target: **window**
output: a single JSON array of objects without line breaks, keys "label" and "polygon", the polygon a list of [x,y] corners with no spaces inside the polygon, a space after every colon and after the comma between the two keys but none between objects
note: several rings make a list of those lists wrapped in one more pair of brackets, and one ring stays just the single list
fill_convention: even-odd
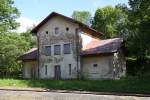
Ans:
[{"label": "window", "polygon": [[47,65],[45,65],[45,75],[47,75]]},{"label": "window", "polygon": [[64,44],[64,54],[70,54],[71,52],[70,43],[66,44]]},{"label": "window", "polygon": [[59,34],[59,28],[57,26],[55,29],[55,34]]},{"label": "window", "polygon": [[50,56],[51,54],[51,46],[45,46],[45,55]]},{"label": "window", "polygon": [[69,75],[71,75],[71,64],[69,64]]},{"label": "window", "polygon": [[66,31],[69,31],[69,27],[66,27]]},{"label": "window", "polygon": [[44,32],[47,34],[48,34],[48,31]]},{"label": "window", "polygon": [[54,55],[60,55],[61,53],[61,46],[59,45],[54,45]]},{"label": "window", "polygon": [[93,64],[93,67],[97,67],[99,65],[97,64]]}]

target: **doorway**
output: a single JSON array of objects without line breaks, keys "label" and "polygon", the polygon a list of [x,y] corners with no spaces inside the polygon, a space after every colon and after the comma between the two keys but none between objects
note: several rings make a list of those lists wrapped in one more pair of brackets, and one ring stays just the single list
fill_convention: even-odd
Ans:
[{"label": "doorway", "polygon": [[53,66],[56,68],[54,68],[55,72],[55,77],[53,77],[57,80],[61,79],[61,72],[60,65]]}]

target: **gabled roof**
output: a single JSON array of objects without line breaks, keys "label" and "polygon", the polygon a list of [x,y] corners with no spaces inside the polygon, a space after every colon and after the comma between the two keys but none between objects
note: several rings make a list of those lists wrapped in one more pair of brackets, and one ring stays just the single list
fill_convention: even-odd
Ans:
[{"label": "gabled roof", "polygon": [[88,26],[78,21],[71,18],[55,12],[53,12],[47,16],[44,20],[35,27],[33,28],[31,32],[33,33],[37,33],[38,29],[39,30],[42,25],[43,25],[49,20],[53,17],[55,16],[59,16],[64,18],[74,23],[79,24],[79,25],[83,32],[84,32],[92,36],[99,38],[102,34],[102,33],[95,30],[96,29],[91,28]]},{"label": "gabled roof", "polygon": [[83,48],[82,53],[82,55],[88,55],[103,54],[108,54],[113,53],[118,51],[118,49],[120,49],[122,45],[121,44],[123,43],[123,39],[121,38],[112,38],[114,39],[110,39],[102,40],[94,39],[89,43],[84,47],[86,48]]},{"label": "gabled roof", "polygon": [[[109,39],[103,40],[93,39],[93,41],[92,41],[84,47],[81,54],[82,56],[91,55],[96,55],[107,54],[111,54],[118,51],[121,47],[122,46],[121,44],[123,43],[123,39],[121,38],[112,38],[114,39]],[[38,49],[36,48],[34,48],[30,50],[20,57],[21,60],[34,60],[38,59]]]}]

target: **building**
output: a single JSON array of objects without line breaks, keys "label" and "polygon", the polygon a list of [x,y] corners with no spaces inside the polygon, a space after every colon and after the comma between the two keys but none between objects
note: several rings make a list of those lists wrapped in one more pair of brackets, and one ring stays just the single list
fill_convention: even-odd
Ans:
[{"label": "building", "polygon": [[77,79],[81,78],[88,79],[115,79],[120,78],[120,77],[125,75],[125,71],[126,65],[125,58],[123,54],[122,47],[123,39],[119,38],[109,39],[105,40],[101,40],[102,33],[97,31],[82,23],[73,19],[57,13],[56,12],[52,12],[51,14],[46,17],[43,21],[34,28],[33,27],[32,33],[36,34],[38,42],[38,48],[34,48],[27,52],[19,58],[23,61],[23,77],[25,78],[29,78],[52,79]]}]

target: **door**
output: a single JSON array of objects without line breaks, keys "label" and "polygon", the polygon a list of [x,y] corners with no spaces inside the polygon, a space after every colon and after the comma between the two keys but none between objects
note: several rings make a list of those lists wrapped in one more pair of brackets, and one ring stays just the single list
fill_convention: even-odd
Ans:
[{"label": "door", "polygon": [[31,69],[31,78],[34,79],[36,78],[36,70],[34,66],[32,66]]},{"label": "door", "polygon": [[61,72],[60,65],[56,65],[54,69],[55,71],[55,79],[57,80],[61,79]]},{"label": "door", "polygon": [[37,63],[36,62],[32,62],[31,67],[30,65],[31,71],[31,78],[35,79],[36,77],[37,79],[37,70],[38,72],[37,67]]}]

